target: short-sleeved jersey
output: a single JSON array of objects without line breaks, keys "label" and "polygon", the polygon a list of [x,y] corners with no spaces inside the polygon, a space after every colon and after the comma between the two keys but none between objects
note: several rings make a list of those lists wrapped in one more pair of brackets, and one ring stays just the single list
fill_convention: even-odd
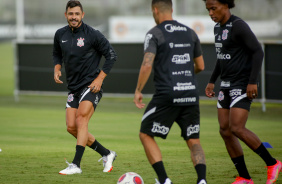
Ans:
[{"label": "short-sleeved jersey", "polygon": [[199,97],[197,87],[194,71],[194,63],[193,59],[202,55],[202,52],[199,39],[194,31],[188,27],[174,20],[170,21],[165,21],[151,29],[146,35],[144,45],[144,52],[150,52],[155,54],[155,59],[153,64],[154,76],[154,82],[156,90],[152,100],[156,103],[171,105],[193,105],[198,104]]},{"label": "short-sleeved jersey", "polygon": [[76,92],[80,90],[84,87],[92,82],[98,75],[100,70],[99,67],[100,61],[102,56],[104,56],[106,60],[103,66],[102,70],[107,74],[109,73],[113,65],[116,60],[116,54],[109,42],[99,31],[94,29],[86,24],[82,23],[82,24],[79,28],[72,30],[68,25],[56,31],[54,38],[53,55],[53,59],[54,65],[59,64],[61,65],[64,64],[66,73],[67,84],[68,89],[72,92]]},{"label": "short-sleeved jersey", "polygon": [[[224,25],[216,24],[214,28],[215,40],[215,45],[217,57],[217,63],[220,69],[221,88],[232,88],[236,87],[245,88],[248,84],[250,80],[250,76],[252,71],[253,60],[262,60],[262,55],[263,55],[261,47],[255,36],[247,24],[241,19],[233,15],[232,15],[228,21]],[[260,54],[255,56],[253,55],[257,50]],[[241,36],[235,36],[237,35],[241,35],[244,34],[245,39]],[[251,80],[256,81],[257,76],[254,76],[255,79]],[[260,63],[258,61],[258,66]]]}]

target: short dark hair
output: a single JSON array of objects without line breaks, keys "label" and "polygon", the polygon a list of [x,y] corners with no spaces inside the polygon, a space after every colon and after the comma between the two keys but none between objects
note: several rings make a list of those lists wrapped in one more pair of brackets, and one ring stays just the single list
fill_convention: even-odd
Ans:
[{"label": "short dark hair", "polygon": [[[236,7],[235,6],[235,2],[234,1],[236,0],[216,0],[219,2],[223,4],[227,4],[229,9]],[[206,3],[206,0],[202,0],[205,1]]]},{"label": "short dark hair", "polygon": [[152,0],[152,6],[158,3],[164,3],[170,6],[171,8],[172,6],[172,0]]},{"label": "short dark hair", "polygon": [[83,8],[81,3],[79,2],[81,1],[75,0],[69,0],[66,6],[66,11],[67,13],[68,8],[73,8],[78,6],[79,7],[80,7],[82,12],[83,12]]}]

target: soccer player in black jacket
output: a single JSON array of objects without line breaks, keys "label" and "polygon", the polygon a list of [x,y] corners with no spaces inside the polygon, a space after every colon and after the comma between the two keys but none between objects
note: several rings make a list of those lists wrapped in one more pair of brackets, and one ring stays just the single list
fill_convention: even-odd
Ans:
[{"label": "soccer player in black jacket", "polygon": [[[69,91],[66,106],[66,119],[67,131],[77,139],[76,152],[72,162],[67,168],[59,172],[59,174],[65,175],[81,173],[80,164],[86,145],[96,151],[102,156],[104,168],[103,172],[110,172],[113,168],[112,164],[116,157],[116,153],[105,148],[97,141],[93,135],[88,132],[88,123],[94,112],[97,105],[102,97],[103,90],[102,85],[104,79],[110,71],[116,59],[116,53],[108,41],[100,32],[85,24],[82,20],[84,16],[83,7],[79,1],[67,1],[65,16],[68,22],[68,25],[60,29],[55,33],[53,50],[54,72],[54,79],[56,83],[60,84],[64,83],[59,78],[61,75],[61,68],[64,64],[66,73],[67,85]],[[102,56],[104,56],[106,60],[101,71],[99,68],[99,64]]]},{"label": "soccer player in black jacket", "polygon": [[143,116],[139,135],[149,161],[158,176],[157,184],[172,184],[172,183],[165,170],[162,160],[161,152],[154,137],[159,137],[166,139],[172,125],[175,121],[181,128],[181,135],[189,148],[191,153],[191,157],[193,164],[198,176],[197,180],[197,184],[206,184],[206,166],[204,152],[200,143],[200,123],[199,98],[195,74],[204,70],[204,62],[200,42],[195,32],[188,27],[172,19],[172,0],[152,0],[152,8],[153,16],[157,25],[146,34],[144,45],[144,58],[140,71],[137,86],[135,92],[134,102],[138,108],[144,108],[145,104],[142,101],[143,97],[141,93],[151,73],[152,69],[154,70],[154,80],[156,91],[152,99],[148,105]]},{"label": "soccer player in black jacket", "polygon": [[214,29],[216,53],[217,53],[217,62],[209,82],[205,90],[206,96],[210,97],[214,97],[214,84],[220,75],[221,82],[217,105],[218,111],[218,118],[220,126],[220,133],[225,143],[228,152],[239,174],[233,184],[252,184],[253,182],[246,167],[242,148],[240,144],[239,139],[244,142],[247,146],[260,156],[265,162],[268,168],[267,184],[275,183],[281,170],[281,162],[273,158],[256,135],[245,127],[247,121],[250,108],[253,99],[258,96],[257,83],[258,75],[260,71],[263,59],[263,50],[256,37],[246,23],[241,19],[231,14],[230,9],[235,6],[234,0],[205,0],[206,7],[212,20],[217,23]]}]

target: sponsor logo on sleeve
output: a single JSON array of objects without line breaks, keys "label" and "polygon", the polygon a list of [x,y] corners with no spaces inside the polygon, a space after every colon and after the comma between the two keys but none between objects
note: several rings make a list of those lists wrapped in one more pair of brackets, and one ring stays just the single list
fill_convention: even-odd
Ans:
[{"label": "sponsor logo on sleeve", "polygon": [[151,34],[147,34],[145,38],[144,45],[144,50],[146,50],[149,46],[149,42],[153,35]]}]

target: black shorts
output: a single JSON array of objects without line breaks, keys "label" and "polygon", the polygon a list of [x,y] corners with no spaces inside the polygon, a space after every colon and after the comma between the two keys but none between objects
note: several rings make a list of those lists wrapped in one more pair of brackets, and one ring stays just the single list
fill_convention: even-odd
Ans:
[{"label": "black shorts", "polygon": [[86,87],[84,88],[78,92],[74,93],[68,93],[68,97],[66,105],[66,108],[76,108],[78,109],[80,102],[84,101],[88,101],[92,102],[94,108],[95,110],[99,102],[102,97],[103,91],[101,87],[101,89],[98,93],[94,93],[90,91],[90,88]]},{"label": "black shorts", "polygon": [[243,89],[238,88],[234,89],[220,89],[220,91],[218,97],[217,108],[220,108],[229,109],[234,107],[239,108],[245,109],[249,111],[250,111],[250,107],[252,102],[247,96],[246,91],[246,89]]},{"label": "black shorts", "polygon": [[200,118],[199,105],[183,106],[165,106],[157,104],[150,102],[145,111],[142,120],[140,132],[147,134],[151,136],[161,137],[165,140],[174,122],[178,124],[181,130],[181,136],[186,140],[191,138],[195,138],[193,139],[199,138],[200,128]]}]

